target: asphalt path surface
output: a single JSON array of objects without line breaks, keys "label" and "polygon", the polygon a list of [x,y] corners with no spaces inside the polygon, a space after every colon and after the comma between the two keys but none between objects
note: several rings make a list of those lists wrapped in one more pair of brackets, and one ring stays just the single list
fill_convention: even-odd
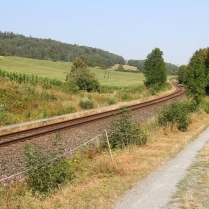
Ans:
[{"label": "asphalt path surface", "polygon": [[178,155],[163,166],[159,167],[156,171],[152,173],[146,178],[138,183],[138,185],[129,191],[124,198],[119,201],[114,207],[116,209],[166,209],[169,201],[172,195],[176,190],[176,186],[179,181],[185,176],[187,172],[187,168],[189,168],[194,160],[199,151],[204,147],[206,143],[209,139],[209,128],[208,128],[203,132],[181,152]]}]

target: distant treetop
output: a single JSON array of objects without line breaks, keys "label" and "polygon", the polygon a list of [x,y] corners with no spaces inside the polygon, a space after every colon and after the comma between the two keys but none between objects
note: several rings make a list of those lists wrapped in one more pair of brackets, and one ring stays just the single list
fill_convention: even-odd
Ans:
[{"label": "distant treetop", "polygon": [[[141,72],[143,72],[144,68],[144,64],[145,60],[136,60],[130,59],[132,60],[128,60],[127,64],[131,66],[137,67],[137,69]],[[165,61],[167,73],[169,75],[176,75],[178,74],[178,70],[180,68],[176,65],[170,63],[166,63]]]}]

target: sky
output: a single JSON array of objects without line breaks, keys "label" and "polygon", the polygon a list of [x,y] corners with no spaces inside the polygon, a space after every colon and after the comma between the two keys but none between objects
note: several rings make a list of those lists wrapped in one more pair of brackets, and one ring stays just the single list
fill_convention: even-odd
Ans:
[{"label": "sky", "polygon": [[4,32],[6,31],[33,37],[38,38],[49,38],[66,43],[99,48],[124,57],[125,60],[134,59],[144,60],[154,48],[158,47],[163,53],[164,61],[178,65],[187,64],[195,51],[199,49],[208,47],[209,37],[209,0],[58,0],[0,0],[0,31]]}]

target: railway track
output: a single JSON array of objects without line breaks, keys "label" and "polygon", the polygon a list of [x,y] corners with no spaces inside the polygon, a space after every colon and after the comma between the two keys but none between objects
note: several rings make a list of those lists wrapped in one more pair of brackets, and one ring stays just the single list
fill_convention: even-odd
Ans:
[{"label": "railway track", "polygon": [[[100,113],[96,113],[91,115],[79,118],[69,120],[61,122],[48,125],[44,125],[40,127],[32,128],[25,130],[17,132],[1,135],[0,136],[0,147],[7,146],[16,143],[28,140],[32,140],[34,138],[48,134],[61,131],[61,130],[68,129],[72,127],[98,120],[110,117],[113,115],[116,115],[120,113],[120,109],[114,109],[116,110],[112,110]],[[133,110],[139,109],[165,102],[172,99],[177,98],[185,93],[184,89],[180,86],[176,85],[176,89],[172,94],[161,97],[157,99],[137,104],[129,106],[127,106],[128,109]]]}]

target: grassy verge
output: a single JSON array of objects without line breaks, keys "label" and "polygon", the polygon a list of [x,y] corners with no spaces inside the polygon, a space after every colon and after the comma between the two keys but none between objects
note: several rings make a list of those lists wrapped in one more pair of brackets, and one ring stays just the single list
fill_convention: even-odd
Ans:
[{"label": "grassy verge", "polygon": [[[88,108],[89,108],[88,104],[91,104],[90,108],[92,109],[99,108],[116,104],[124,106],[130,101],[141,102],[147,99],[153,99],[157,96],[170,93],[174,88],[169,91],[161,92],[154,96],[151,96],[150,92],[143,86],[131,87],[128,89],[108,89],[108,88],[100,93],[94,92],[89,93],[84,91],[82,91],[75,93],[67,93],[61,89],[57,86],[53,86],[50,88],[46,88],[40,85],[33,85],[30,83],[18,83],[14,81],[10,81],[7,77],[0,77],[0,126],[24,122],[34,120],[46,118],[75,112],[79,112]],[[85,105],[81,105],[82,102]]]},{"label": "grassy verge", "polygon": [[113,155],[114,164],[113,164],[109,155],[107,152],[95,155],[93,159],[85,158],[81,163],[77,169],[77,178],[70,184],[64,185],[57,191],[49,196],[44,198],[39,196],[38,194],[32,196],[29,191],[18,185],[7,189],[3,189],[0,194],[0,208],[35,208],[45,208],[43,209],[59,208],[111,208],[113,204],[123,196],[127,190],[134,186],[136,182],[145,177],[159,166],[164,164],[168,160],[173,157],[179,152],[202,131],[209,125],[209,115],[203,114],[205,115],[193,115],[193,122],[190,126],[188,132],[180,132],[174,128],[172,132],[168,129],[165,130],[161,129],[150,135],[147,143],[145,146],[139,147],[133,146],[114,152]]},{"label": "grassy verge", "polygon": [[20,84],[0,77],[0,126],[23,122],[38,119],[46,118],[58,115],[69,114],[67,113],[78,112],[86,109],[81,107],[80,102],[83,100],[90,100],[93,104],[93,108],[98,108],[102,107],[107,106],[121,102],[141,99],[145,97],[148,97],[149,93],[143,87],[139,87],[138,89],[126,91],[125,90],[117,91],[113,93],[98,93],[94,92],[90,93],[86,92],[80,92],[76,94],[72,94],[66,93],[60,90],[55,88],[49,89],[45,89],[40,86],[34,86],[28,83],[24,83]]},{"label": "grassy verge", "polygon": [[201,151],[197,157],[196,160],[190,168],[189,167],[188,173],[184,179],[179,182],[177,186],[178,190],[177,191],[173,196],[172,200],[170,204],[170,207],[185,209],[196,208],[194,209],[209,208],[209,201],[208,197],[209,187],[209,160],[208,162],[209,156],[209,143],[206,144],[206,145]]}]

